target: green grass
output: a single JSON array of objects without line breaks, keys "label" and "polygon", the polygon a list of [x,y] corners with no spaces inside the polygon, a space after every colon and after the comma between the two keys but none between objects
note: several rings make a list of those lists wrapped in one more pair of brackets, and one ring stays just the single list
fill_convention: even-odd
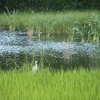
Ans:
[{"label": "green grass", "polygon": [[[12,13],[4,14],[0,14],[0,26],[5,25],[3,26],[16,25],[11,27],[15,27],[16,30],[16,28],[18,29],[22,28],[23,26],[23,28],[27,29],[28,28],[36,28],[38,29],[41,28],[39,29],[46,28],[48,32],[50,28],[50,30],[53,28],[52,32],[53,31],[59,30],[58,31],[62,28],[62,30],[67,30],[65,29],[69,30],[67,28],[73,27],[76,22],[81,22],[90,20],[92,18],[95,20],[100,20],[100,11],[82,11],[84,12],[76,11],[68,11],[66,12],[51,12],[47,13],[46,11],[46,13],[42,12],[38,13],[30,12],[31,13],[27,12],[21,12],[23,13],[18,12],[14,12],[11,14]],[[20,27],[21,25],[22,27]]]},{"label": "green grass", "polygon": [[41,12],[37,13],[33,12],[25,12],[19,13],[21,12],[16,12],[5,14],[7,13],[1,13],[0,16],[0,29],[17,30],[24,30],[26,31],[31,30],[35,30],[39,35],[41,32],[47,36],[58,34],[58,35],[61,34],[67,35],[67,39],[70,41],[76,41],[89,42],[100,42],[100,23],[100,11],[95,11],[95,10],[93,11],[74,11],[56,12]]},{"label": "green grass", "polygon": [[18,71],[16,70],[6,72],[2,71],[0,71],[0,100],[99,100],[100,98],[100,94],[99,96],[100,90],[100,70],[91,70],[89,71],[84,69],[76,70],[70,71],[72,70],[64,71],[62,70],[61,72],[57,71],[58,72],[51,72],[47,69],[45,69],[41,71],[40,70],[36,73],[32,73],[31,70]]}]

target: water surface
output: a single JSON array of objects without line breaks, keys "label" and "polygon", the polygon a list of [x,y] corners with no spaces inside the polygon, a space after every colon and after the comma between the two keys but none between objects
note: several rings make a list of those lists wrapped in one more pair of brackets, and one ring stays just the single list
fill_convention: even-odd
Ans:
[{"label": "water surface", "polygon": [[14,31],[13,32],[9,31],[0,31],[0,67],[4,69],[8,69],[12,67],[18,66],[22,66],[23,63],[32,62],[35,60],[38,60],[40,65],[42,61],[44,63],[44,67],[50,67],[58,69],[61,68],[67,69],[68,68],[77,68],[81,66],[87,68],[96,68],[100,66],[100,43],[96,44],[88,43],[72,42],[68,42],[65,37],[51,37],[49,38],[41,37],[39,40],[36,36],[36,34],[28,34],[28,32]]}]

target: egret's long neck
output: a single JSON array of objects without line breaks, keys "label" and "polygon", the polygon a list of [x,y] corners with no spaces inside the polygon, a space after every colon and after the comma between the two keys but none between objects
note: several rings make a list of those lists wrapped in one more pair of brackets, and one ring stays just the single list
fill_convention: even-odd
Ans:
[{"label": "egret's long neck", "polygon": [[36,68],[37,67],[37,63],[35,63]]}]

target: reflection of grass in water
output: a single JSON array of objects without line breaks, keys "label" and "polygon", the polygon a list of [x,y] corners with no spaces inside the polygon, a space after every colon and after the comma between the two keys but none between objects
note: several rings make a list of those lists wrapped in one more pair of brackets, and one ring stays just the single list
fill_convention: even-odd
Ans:
[{"label": "reflection of grass in water", "polygon": [[9,100],[7,99],[14,100],[37,100],[76,100],[88,100],[92,99],[95,100],[99,100],[100,96],[99,94],[100,92],[99,86],[100,82],[100,71],[98,70],[89,70],[91,71],[85,70],[84,69],[69,71],[71,70],[66,71],[56,72],[51,72],[47,69],[40,71],[40,68],[36,74],[32,73],[31,70],[24,70],[20,72],[20,71],[15,70],[6,72],[0,71],[0,99],[3,100]]},{"label": "reflection of grass in water", "polygon": [[0,14],[0,26],[10,27],[8,28],[11,30],[35,30],[36,34],[37,32],[38,37],[40,37],[41,32],[47,36],[49,37],[50,35],[57,34],[66,34],[67,36],[67,40],[72,41],[76,41],[74,40],[85,42],[83,41],[95,42],[99,42],[100,34],[99,36],[100,30],[100,15],[99,11],[87,11],[83,12],[77,11],[57,12],[53,13],[54,12],[44,13],[42,12],[38,13],[30,12],[32,13],[26,12],[21,13],[15,12],[14,12],[11,14],[8,10],[9,14]]}]

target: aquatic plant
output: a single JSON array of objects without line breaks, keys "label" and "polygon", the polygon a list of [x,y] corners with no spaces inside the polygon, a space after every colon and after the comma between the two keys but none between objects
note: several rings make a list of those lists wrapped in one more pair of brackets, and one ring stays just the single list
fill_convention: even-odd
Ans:
[{"label": "aquatic plant", "polygon": [[75,37],[75,40],[81,40],[83,42],[90,42],[99,43],[100,41],[100,33],[99,35],[100,31],[100,20],[95,16],[97,15],[92,15],[94,16],[90,16],[92,17],[86,21],[80,22],[82,23],[79,22],[75,23],[75,28],[73,29],[74,31],[75,36],[74,34]]},{"label": "aquatic plant", "polygon": [[16,30],[16,25],[17,21],[16,16],[17,12],[13,11],[11,14],[8,9],[9,8],[5,8],[7,9],[7,13],[4,12],[5,17],[6,16],[8,24],[7,22],[7,24],[9,28],[9,30],[14,31]]}]

